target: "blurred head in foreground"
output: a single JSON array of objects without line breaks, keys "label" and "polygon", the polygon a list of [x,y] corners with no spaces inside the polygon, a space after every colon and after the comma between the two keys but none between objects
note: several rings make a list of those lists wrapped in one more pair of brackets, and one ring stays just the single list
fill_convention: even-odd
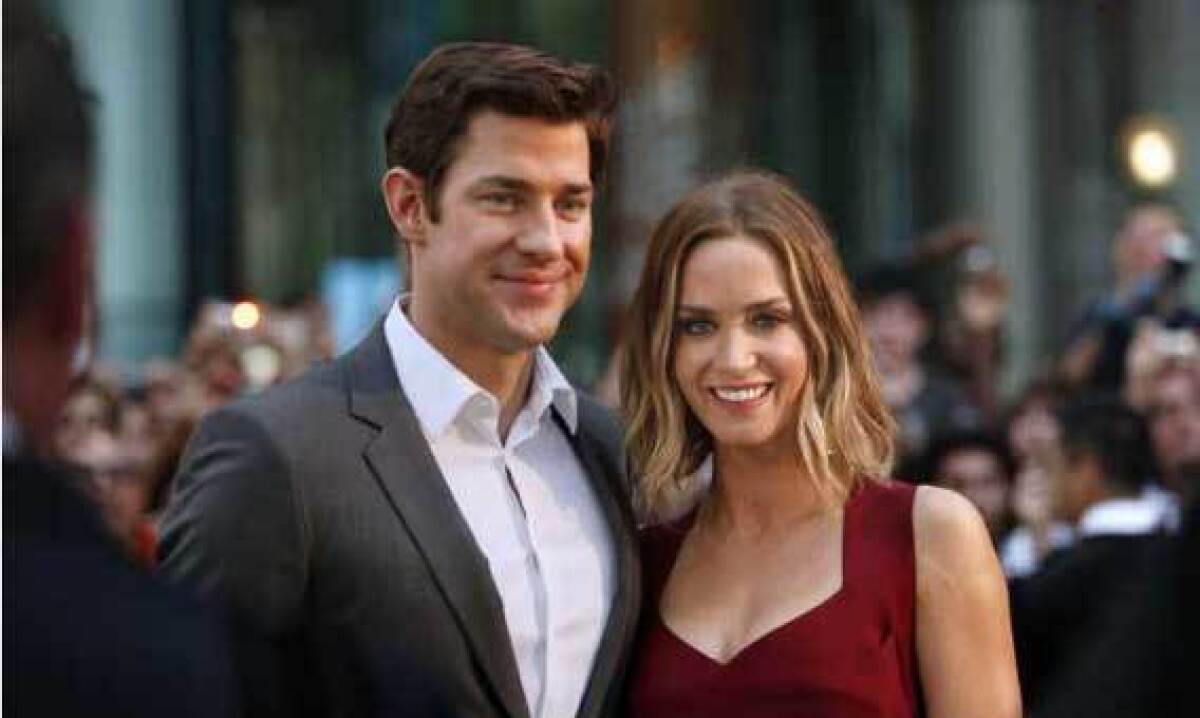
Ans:
[{"label": "blurred head in foreground", "polygon": [[89,204],[93,151],[88,103],[72,68],[70,53],[64,38],[54,33],[37,17],[29,3],[7,2],[4,9],[3,71],[4,141],[3,317],[5,441],[6,453],[14,441],[26,445],[21,448],[46,449],[71,378],[73,361],[84,333],[87,298],[90,290],[91,235]]}]

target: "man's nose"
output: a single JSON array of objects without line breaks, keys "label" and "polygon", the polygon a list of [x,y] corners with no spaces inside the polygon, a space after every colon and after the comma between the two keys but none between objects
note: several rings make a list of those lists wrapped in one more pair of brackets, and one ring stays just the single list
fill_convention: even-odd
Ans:
[{"label": "man's nose", "polygon": [[537,258],[543,261],[548,261],[561,258],[564,252],[564,242],[559,220],[552,201],[540,202],[529,213],[525,227],[517,239],[517,248],[523,253]]}]

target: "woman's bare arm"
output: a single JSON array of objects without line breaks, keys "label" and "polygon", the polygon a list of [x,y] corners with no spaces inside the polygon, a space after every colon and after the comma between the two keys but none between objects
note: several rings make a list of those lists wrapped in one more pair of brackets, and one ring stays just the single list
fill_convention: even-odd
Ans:
[{"label": "woman's bare arm", "polygon": [[972,505],[957,493],[932,487],[919,488],[914,508],[917,596],[917,644],[919,667],[929,717],[934,718],[1020,718],[1021,706],[1005,581],[984,523]]}]

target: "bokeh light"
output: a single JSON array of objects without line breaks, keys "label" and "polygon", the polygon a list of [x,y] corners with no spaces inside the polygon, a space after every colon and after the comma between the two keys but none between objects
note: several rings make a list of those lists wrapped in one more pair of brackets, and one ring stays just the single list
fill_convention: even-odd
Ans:
[{"label": "bokeh light", "polygon": [[234,327],[243,330],[250,330],[256,327],[259,323],[261,319],[261,312],[256,303],[249,301],[238,302],[233,308],[230,319]]},{"label": "bokeh light", "polygon": [[1178,164],[1177,144],[1172,132],[1158,124],[1145,123],[1129,132],[1126,147],[1127,164],[1134,181],[1143,186],[1151,188],[1160,188],[1171,184],[1177,176]]}]

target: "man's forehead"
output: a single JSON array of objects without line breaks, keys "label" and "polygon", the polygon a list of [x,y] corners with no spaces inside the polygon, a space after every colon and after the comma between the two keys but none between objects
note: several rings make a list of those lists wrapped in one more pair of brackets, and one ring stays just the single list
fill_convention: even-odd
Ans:
[{"label": "man's forehead", "polygon": [[473,117],[464,136],[460,140],[448,172],[459,174],[470,183],[489,177],[505,177],[528,182],[552,179],[558,182],[590,186],[589,146],[586,128],[582,122],[552,122],[537,118],[515,117],[487,111]]}]

